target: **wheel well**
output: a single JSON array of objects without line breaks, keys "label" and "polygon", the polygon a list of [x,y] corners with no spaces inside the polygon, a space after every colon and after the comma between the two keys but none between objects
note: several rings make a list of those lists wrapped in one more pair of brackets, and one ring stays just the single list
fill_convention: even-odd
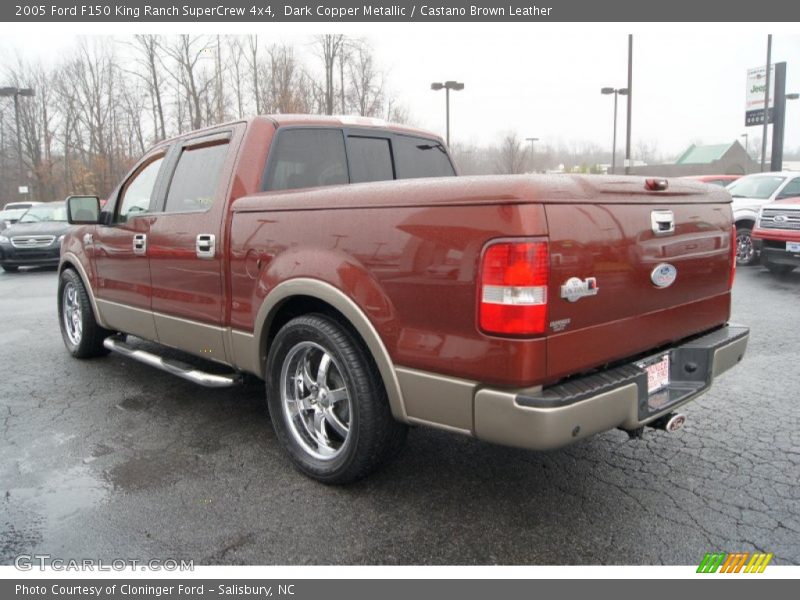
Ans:
[{"label": "wheel well", "polygon": [[266,337],[262,346],[266,355],[274,338],[282,327],[291,320],[296,317],[312,313],[321,313],[335,320],[349,331],[361,344],[366,349],[367,345],[359,333],[344,315],[334,307],[326,302],[311,296],[299,295],[287,298],[276,308],[270,322]]}]

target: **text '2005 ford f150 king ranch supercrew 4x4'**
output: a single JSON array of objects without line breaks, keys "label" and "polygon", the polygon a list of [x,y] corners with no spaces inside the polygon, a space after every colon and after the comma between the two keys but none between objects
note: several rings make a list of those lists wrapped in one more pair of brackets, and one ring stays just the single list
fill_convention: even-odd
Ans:
[{"label": "text '2005 ford f150 king ranch supercrew 4x4'", "polygon": [[[647,424],[673,430],[684,421],[676,409],[709,389],[712,380],[743,358],[749,330],[728,324],[736,251],[729,194],[723,189],[687,181],[577,175],[458,177],[440,137],[359,118],[284,116],[255,118],[188,134],[157,144],[131,171],[101,210],[96,197],[71,197],[67,203],[73,228],[63,244],[58,300],[59,319],[66,348],[79,359],[115,351],[207,386],[233,385],[242,372],[263,377],[276,435],[297,467],[320,481],[342,483],[364,476],[397,451],[409,425],[431,425],[492,442],[533,449],[553,449],[602,431],[620,427],[637,436]],[[230,374],[215,373],[145,350],[126,334],[230,366]]]}]

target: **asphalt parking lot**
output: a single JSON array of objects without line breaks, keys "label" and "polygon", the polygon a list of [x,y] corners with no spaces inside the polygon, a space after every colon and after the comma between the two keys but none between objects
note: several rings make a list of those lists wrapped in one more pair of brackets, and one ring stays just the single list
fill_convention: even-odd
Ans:
[{"label": "asphalt parking lot", "polygon": [[45,553],[62,558],[184,558],[207,564],[697,564],[711,550],[774,552],[774,564],[800,564],[800,388],[798,308],[800,272],[778,278],[760,268],[740,269],[736,280],[733,321],[752,326],[750,347],[744,363],[720,379],[710,393],[686,408],[688,423],[678,434],[650,431],[643,440],[629,441],[623,432],[609,432],[556,452],[536,453],[505,448],[435,430],[413,429],[400,458],[372,478],[344,488],[327,487],[300,476],[282,455],[270,425],[261,387],[254,381],[240,389],[207,390],[118,356],[88,361],[72,360],[62,346],[55,310],[56,272],[49,269],[0,274],[0,419],[0,563],[9,565],[18,554]]}]

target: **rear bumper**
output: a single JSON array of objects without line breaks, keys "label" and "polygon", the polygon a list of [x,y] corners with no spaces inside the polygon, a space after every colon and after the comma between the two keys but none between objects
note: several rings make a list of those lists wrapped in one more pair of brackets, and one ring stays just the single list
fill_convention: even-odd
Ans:
[{"label": "rear bumper", "polygon": [[670,385],[654,394],[648,394],[646,372],[633,362],[547,388],[523,390],[505,390],[481,386],[477,383],[425,374],[413,375],[405,369],[399,374],[410,422],[438,426],[472,435],[483,440],[505,445],[537,450],[558,448],[591,435],[616,428],[634,430],[697,398],[709,389],[714,379],[738,363],[744,355],[749,337],[749,328],[730,325],[662,350],[652,356],[670,355]]},{"label": "rear bumper", "polygon": [[537,394],[517,393],[482,388],[475,394],[474,409],[475,434],[478,438],[502,444],[540,450],[556,448],[591,435],[615,428],[636,429],[694,399],[708,390],[715,378],[737,364],[744,356],[749,336],[749,328],[729,326],[664,351],[670,354],[670,386],[661,392],[648,397],[646,372],[633,363],[541,390]]}]

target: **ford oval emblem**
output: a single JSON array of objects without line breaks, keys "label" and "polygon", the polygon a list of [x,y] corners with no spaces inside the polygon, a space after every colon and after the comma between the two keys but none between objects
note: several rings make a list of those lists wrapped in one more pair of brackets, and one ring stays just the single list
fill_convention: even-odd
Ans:
[{"label": "ford oval emblem", "polygon": [[655,286],[662,289],[670,286],[676,280],[677,274],[677,268],[668,263],[660,263],[651,271],[651,280]]}]

